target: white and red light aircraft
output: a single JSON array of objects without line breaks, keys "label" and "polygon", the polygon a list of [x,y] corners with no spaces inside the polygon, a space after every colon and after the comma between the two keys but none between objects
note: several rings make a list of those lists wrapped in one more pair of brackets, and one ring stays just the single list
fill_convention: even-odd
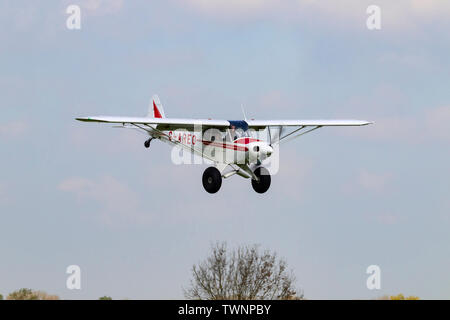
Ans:
[{"label": "white and red light aircraft", "polygon": [[[147,117],[96,116],[75,118],[80,121],[118,124],[122,127],[143,130],[149,137],[144,144],[148,149],[151,141],[155,139],[177,146],[212,162],[214,166],[209,167],[204,171],[202,180],[205,190],[210,193],[215,193],[221,188],[222,178],[227,178],[235,174],[251,179],[253,189],[260,194],[266,192],[270,186],[271,178],[269,171],[261,165],[274,154],[274,148],[282,142],[290,140],[325,126],[364,126],[373,122],[358,120],[257,120],[253,119],[233,120],[166,118],[163,107],[157,95],[154,95],[151,100]],[[261,131],[265,134],[266,139],[260,139]],[[231,171],[225,172],[226,167],[232,167]]]}]

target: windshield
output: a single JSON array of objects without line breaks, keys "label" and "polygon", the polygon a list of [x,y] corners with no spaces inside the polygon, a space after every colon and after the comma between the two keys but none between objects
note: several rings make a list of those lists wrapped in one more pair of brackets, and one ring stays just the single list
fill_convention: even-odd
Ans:
[{"label": "windshield", "polygon": [[237,139],[244,137],[248,137],[248,132],[243,130],[242,128],[236,128],[233,126],[229,129],[227,129],[226,136],[226,140],[229,141],[234,141]]}]

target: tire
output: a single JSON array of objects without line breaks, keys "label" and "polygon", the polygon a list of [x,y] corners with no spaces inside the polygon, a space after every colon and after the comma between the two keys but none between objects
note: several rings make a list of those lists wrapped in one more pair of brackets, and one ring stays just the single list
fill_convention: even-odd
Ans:
[{"label": "tire", "polygon": [[212,194],[218,192],[221,187],[222,181],[222,177],[220,172],[217,168],[213,167],[209,167],[204,171],[202,179],[203,185],[204,188],[207,192]]},{"label": "tire", "polygon": [[253,189],[258,193],[264,193],[269,189],[271,182],[271,177],[267,169],[263,167],[257,167],[259,168],[255,169],[254,174],[259,178],[259,182],[253,179],[251,180]]}]

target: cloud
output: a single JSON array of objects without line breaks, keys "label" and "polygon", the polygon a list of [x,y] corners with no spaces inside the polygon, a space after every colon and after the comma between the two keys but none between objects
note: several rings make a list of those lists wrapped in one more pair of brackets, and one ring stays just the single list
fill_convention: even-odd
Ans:
[{"label": "cloud", "polygon": [[391,213],[379,213],[372,216],[371,215],[372,220],[384,225],[394,225],[398,223],[399,222],[399,218],[398,216]]},{"label": "cloud", "polygon": [[151,213],[143,211],[140,206],[139,199],[133,190],[123,183],[111,176],[106,176],[96,179],[91,179],[80,177],[74,177],[66,179],[59,184],[58,189],[62,191],[74,194],[80,202],[84,203],[92,200],[100,206],[100,218],[103,223],[110,225],[119,225],[123,223],[147,223],[151,221]]},{"label": "cloud", "polygon": [[18,29],[19,30],[24,31],[31,27],[35,22],[36,24],[37,16],[38,16],[37,7],[30,6],[26,6],[16,11],[14,20]]},{"label": "cloud", "polygon": [[94,15],[104,15],[116,13],[120,11],[122,9],[124,2],[123,0],[84,0],[81,4],[81,6],[87,9],[90,13]]},{"label": "cloud", "polygon": [[388,184],[391,179],[391,174],[378,174],[370,172],[366,170],[362,170],[358,175],[357,180],[357,184],[365,189],[378,192],[384,190]]},{"label": "cloud", "polygon": [[[152,195],[162,195],[166,198],[151,198],[153,208],[158,212],[164,212],[164,215],[158,218],[173,224],[182,224],[192,222],[193,220],[215,222],[227,220],[231,218],[238,218],[241,211],[237,210],[229,210],[229,198],[233,197],[233,204],[239,204],[242,211],[251,212],[249,208],[251,205],[245,198],[245,192],[239,192],[249,188],[248,184],[243,181],[237,184],[230,180],[224,179],[219,194],[211,195],[204,191],[201,180],[206,165],[187,165],[189,164],[176,165],[169,162],[162,164],[155,164],[148,168],[144,173],[147,192]],[[229,187],[231,183],[234,187]]]},{"label": "cloud", "polygon": [[393,176],[391,173],[382,173],[372,172],[366,169],[362,169],[356,174],[354,178],[344,183],[342,189],[345,193],[350,194],[359,193],[357,192],[366,191],[376,193],[381,193],[389,190],[389,186]]},{"label": "cloud", "polygon": [[77,4],[80,6],[82,15],[85,14],[93,16],[101,16],[113,14],[120,12],[124,4],[124,0],[83,0],[76,2],[70,0],[65,2],[65,7],[72,4]]},{"label": "cloud", "polygon": [[260,13],[266,12],[274,8],[277,2],[278,1],[270,0],[265,1],[257,0],[248,0],[244,1],[240,0],[188,0],[187,3],[194,8],[203,12],[204,13],[219,13],[231,15],[242,14],[249,14],[257,12]]},{"label": "cloud", "polygon": [[427,131],[426,133],[429,138],[434,139],[442,140],[450,143],[450,105],[445,107],[441,107],[430,110],[426,112],[424,120],[425,127]]},{"label": "cloud", "polygon": [[416,13],[424,16],[428,15],[429,16],[448,16],[450,13],[450,2],[445,0],[429,0],[425,1],[421,0],[410,0],[410,7],[412,11]]},{"label": "cloud", "polygon": [[21,31],[25,31],[27,30],[38,22],[39,12],[39,6],[33,3],[29,2],[19,4],[19,1],[14,1],[8,2],[3,0],[0,4],[0,26],[4,27],[0,31],[1,32],[7,26],[8,31],[14,30]]},{"label": "cloud", "polygon": [[0,124],[0,139],[7,139],[16,138],[24,135],[28,130],[28,125],[26,122],[22,121],[15,121],[7,123],[3,124]]},{"label": "cloud", "polygon": [[314,22],[318,19],[324,24],[339,26],[344,22],[353,26],[360,25],[364,29],[367,16],[366,10],[369,5],[377,4],[381,9],[382,22],[387,27],[404,30],[416,29],[416,25],[421,23],[440,19],[444,21],[450,16],[450,2],[445,0],[433,0],[429,1],[417,0],[379,0],[374,3],[370,0],[343,0],[339,1],[331,0],[288,0],[284,1],[268,0],[249,0],[245,1],[233,0],[187,0],[189,7],[205,15],[209,15],[223,20],[232,19],[243,19],[262,18],[286,22],[301,23],[314,17]]},{"label": "cloud", "polygon": [[[68,133],[70,143],[74,146],[85,152],[88,151],[92,152],[95,151],[112,153],[135,152],[137,148],[142,148],[144,142],[148,137],[144,132],[132,129],[114,128],[110,126],[97,126],[90,124],[86,125],[78,122],[77,126],[69,128]],[[95,139],[91,138],[95,135]]]},{"label": "cloud", "polygon": [[280,147],[280,156],[279,171],[277,174],[281,178],[274,178],[280,181],[275,182],[284,186],[283,190],[283,195],[295,201],[301,200],[310,182],[310,175],[314,168],[314,163],[312,159],[291,149],[289,149],[285,145]]},{"label": "cloud", "polygon": [[272,111],[276,105],[277,110],[283,110],[283,109],[287,110],[294,105],[298,105],[295,100],[289,98],[289,95],[281,90],[272,89],[274,90],[269,90],[263,93],[261,96],[257,98],[255,105],[257,105],[259,110],[263,109]]},{"label": "cloud", "polygon": [[[358,130],[357,137],[364,139],[369,139],[377,141],[383,141],[393,143],[401,142],[411,144],[436,143],[450,143],[450,128],[448,124],[450,121],[450,106],[444,106],[442,107],[432,108],[424,110],[415,114],[398,115],[386,117],[371,117],[370,120],[376,123]],[[337,133],[346,136],[354,136],[356,131],[344,128]]]},{"label": "cloud", "polygon": [[2,204],[6,202],[7,200],[6,189],[6,185],[5,185],[1,183],[0,184],[0,204]]},{"label": "cloud", "polygon": [[423,53],[416,53],[418,52],[413,53],[409,51],[405,53],[400,53],[392,51],[393,52],[387,52],[381,55],[378,60],[380,64],[389,64],[393,66],[401,66],[405,68],[418,70],[417,69],[425,71],[430,70],[433,66],[433,62],[430,57]]}]

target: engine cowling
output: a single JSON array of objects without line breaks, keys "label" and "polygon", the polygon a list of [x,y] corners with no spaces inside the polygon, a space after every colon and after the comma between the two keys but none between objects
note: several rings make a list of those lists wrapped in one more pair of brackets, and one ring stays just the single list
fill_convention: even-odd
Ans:
[{"label": "engine cowling", "polygon": [[249,145],[249,162],[251,163],[255,163],[259,161],[262,161],[266,159],[271,156],[273,152],[273,148],[266,143],[262,142],[256,142]]}]

